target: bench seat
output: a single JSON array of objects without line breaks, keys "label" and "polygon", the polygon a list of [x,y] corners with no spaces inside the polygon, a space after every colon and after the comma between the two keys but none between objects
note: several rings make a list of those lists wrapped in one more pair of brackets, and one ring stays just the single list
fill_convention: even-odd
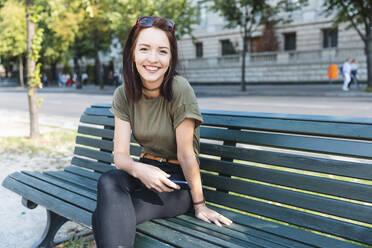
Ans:
[{"label": "bench seat", "polygon": [[[237,247],[268,247],[277,248],[286,247],[290,248],[295,247],[361,247],[351,243],[347,243],[286,225],[269,221],[251,216],[238,213],[217,207],[209,206],[235,221],[232,227],[218,227],[213,224],[203,222],[195,218],[192,213],[173,218],[159,219],[144,223],[137,226],[136,247]],[[8,176],[4,182],[7,188],[25,197],[31,202],[42,206],[51,211],[72,221],[91,227],[91,215],[95,208],[96,194],[96,187],[99,174],[74,166],[70,166],[61,171],[32,172],[28,171],[16,172]]]}]

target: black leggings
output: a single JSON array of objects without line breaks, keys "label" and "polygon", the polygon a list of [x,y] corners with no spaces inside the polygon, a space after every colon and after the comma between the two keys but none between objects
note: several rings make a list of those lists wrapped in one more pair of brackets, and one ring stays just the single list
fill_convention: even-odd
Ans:
[{"label": "black leggings", "polygon": [[[158,218],[173,217],[185,213],[191,209],[191,196],[189,190],[175,190],[172,192],[158,192],[147,189],[145,185],[139,180],[130,175],[123,170],[113,169],[101,175],[98,181],[97,207],[92,217],[92,223],[93,231],[96,242],[98,248],[104,248],[133,247],[136,230],[136,225],[151,219]],[[141,162],[153,165],[158,167],[170,174],[172,179],[185,180],[179,165],[168,164],[146,159],[141,159]]]}]

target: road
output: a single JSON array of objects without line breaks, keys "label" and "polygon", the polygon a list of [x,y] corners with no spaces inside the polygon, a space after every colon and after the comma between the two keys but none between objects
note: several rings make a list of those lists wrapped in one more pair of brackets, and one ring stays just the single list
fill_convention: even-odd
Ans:
[{"label": "road", "polygon": [[[224,89],[213,87],[215,86],[201,87],[200,86],[195,88],[199,104],[201,109],[231,110],[253,112],[284,113],[319,115],[353,116],[362,117],[372,117],[372,94],[369,96],[335,94],[331,96],[326,96],[314,91],[310,94],[306,95],[299,95],[293,94],[294,90],[292,88],[287,90],[288,96],[283,92],[278,95],[275,87],[270,87],[260,95],[249,94],[245,95],[220,94]],[[54,88],[55,89],[41,90],[38,95],[44,98],[40,108],[40,118],[46,118],[59,117],[61,118],[77,120],[86,107],[94,103],[111,103],[113,87],[103,91],[99,91],[91,88],[88,92],[73,90],[64,91],[64,89]],[[14,88],[0,88],[0,110],[9,114],[18,113],[28,114],[28,109],[27,94],[25,90],[17,90]],[[214,94],[206,94],[207,90],[214,91]],[[307,88],[297,91],[306,93]],[[322,91],[321,87],[318,91]]]}]

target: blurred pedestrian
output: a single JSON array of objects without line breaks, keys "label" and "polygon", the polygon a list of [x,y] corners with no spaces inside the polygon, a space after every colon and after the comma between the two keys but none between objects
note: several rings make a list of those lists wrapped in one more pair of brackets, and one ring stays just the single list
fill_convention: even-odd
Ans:
[{"label": "blurred pedestrian", "polygon": [[42,77],[42,81],[43,87],[47,87],[48,83],[48,79],[46,74],[44,73]]},{"label": "blurred pedestrian", "polygon": [[119,86],[120,82],[119,81],[119,76],[116,72],[114,75],[114,83],[115,87]]},{"label": "blurred pedestrian", "polygon": [[61,72],[59,72],[57,76],[57,82],[59,87],[64,87],[63,76]]},{"label": "blurred pedestrian", "polygon": [[113,85],[114,81],[113,71],[111,70],[110,70],[107,77],[108,85]]},{"label": "blurred pedestrian", "polygon": [[82,82],[85,86],[86,85],[88,80],[88,76],[86,72],[84,72],[81,77]]},{"label": "blurred pedestrian", "polygon": [[72,80],[72,84],[75,89],[77,84],[78,78],[77,73],[75,72],[74,72]]},{"label": "blurred pedestrian", "polygon": [[350,85],[353,84],[354,84],[359,88],[357,76],[358,67],[358,63],[356,59],[352,59],[351,62],[351,80]]},{"label": "blurred pedestrian", "polygon": [[348,58],[347,58],[342,67],[342,71],[344,79],[344,83],[342,89],[343,91],[347,91],[349,90],[349,86],[351,79],[351,60]]},{"label": "blurred pedestrian", "polygon": [[68,74],[70,73],[66,74],[66,84],[67,86],[71,86],[72,85],[71,80],[70,74]]}]

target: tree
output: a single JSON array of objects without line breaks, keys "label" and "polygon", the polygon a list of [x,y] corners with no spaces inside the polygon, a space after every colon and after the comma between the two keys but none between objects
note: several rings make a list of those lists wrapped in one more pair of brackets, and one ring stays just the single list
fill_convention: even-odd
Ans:
[{"label": "tree", "polygon": [[81,1],[57,0],[51,1],[43,1],[42,5],[45,8],[41,14],[40,26],[45,30],[44,33],[43,45],[41,53],[41,60],[43,64],[50,64],[52,71],[52,78],[56,80],[56,67],[59,62],[66,62],[69,58],[69,51],[74,44],[77,35],[78,35],[81,23],[83,20],[85,12]]},{"label": "tree", "polygon": [[263,52],[278,51],[279,47],[279,41],[275,31],[275,26],[270,23],[267,24],[266,23],[262,34],[263,35],[259,38],[258,51],[259,52]]},{"label": "tree", "polygon": [[6,2],[0,10],[0,57],[5,61],[9,61],[12,57],[18,57],[20,85],[24,88],[23,71],[23,55],[26,50],[26,12],[25,8],[23,4],[14,0],[11,0]]},{"label": "tree", "polygon": [[367,59],[367,73],[368,75],[367,80],[368,88],[372,88],[372,13],[372,1],[352,0],[326,0],[324,2],[325,12],[327,15],[332,14],[336,14],[334,21],[335,24],[346,23],[348,24],[347,28],[351,28],[355,29],[358,34],[361,38],[364,44],[365,48],[365,52]]},{"label": "tree", "polygon": [[33,139],[39,138],[40,134],[38,118],[38,108],[39,102],[36,95],[37,93],[37,88],[42,86],[40,79],[40,70],[41,64],[36,62],[39,60],[43,33],[43,29],[42,29],[37,25],[40,20],[40,14],[42,7],[38,5],[34,4],[34,0],[26,0],[26,9],[27,31],[27,73],[28,95],[29,110],[30,122],[30,138]]},{"label": "tree", "polygon": [[[210,0],[214,3],[210,8],[214,11],[220,13],[228,22],[226,26],[228,28],[239,28],[242,35],[242,40],[243,48],[242,53],[241,76],[241,90],[246,92],[245,80],[246,54],[248,49],[247,42],[251,37],[252,33],[264,24],[269,22],[275,24],[281,22],[289,21],[282,18],[277,17],[277,15],[281,10],[292,11],[298,8],[303,4],[307,2],[306,0],[298,0],[296,6],[289,6],[287,0],[276,1],[264,0]],[[272,5],[275,1],[276,5]]]}]

